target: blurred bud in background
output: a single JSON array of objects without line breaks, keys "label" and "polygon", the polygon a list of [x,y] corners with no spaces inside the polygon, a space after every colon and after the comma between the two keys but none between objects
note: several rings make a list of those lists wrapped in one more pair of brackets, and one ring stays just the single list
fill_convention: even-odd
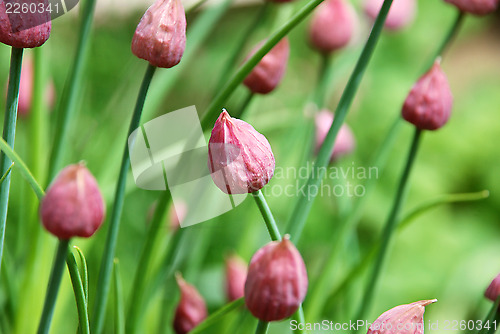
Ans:
[{"label": "blurred bud in background", "polygon": [[226,290],[225,288],[228,301],[233,301],[240,298],[244,297],[244,287],[247,276],[248,269],[246,264],[240,256],[233,254],[225,258]]},{"label": "blurred bud in background", "polygon": [[492,281],[488,287],[485,292],[485,297],[490,300],[494,302],[496,301],[496,300],[500,295],[500,274],[498,274]]},{"label": "blurred bud in background", "polygon": [[[391,30],[399,30],[409,25],[413,20],[416,15],[417,8],[417,4],[416,0],[394,0],[389,11],[385,24],[385,27]],[[364,5],[364,10],[367,15],[374,20],[375,20],[378,15],[383,4],[384,0],[365,0]]]},{"label": "blurred bud in background", "polygon": [[[338,133],[331,156],[331,161],[336,160],[343,156],[351,153],[355,148],[356,144],[354,135],[348,125],[344,123],[341,127]],[[332,124],[334,119],[333,113],[326,109],[324,109],[315,115],[316,139],[316,152],[318,152],[323,143]]]},{"label": "blurred bud in background", "polygon": [[194,286],[186,282],[178,272],[176,278],[181,294],[180,300],[175,312],[173,327],[176,334],[186,334],[192,330],[207,317],[207,310],[205,302],[203,298]]},{"label": "blurred bud in background", "polygon": [[489,14],[493,12],[498,8],[499,0],[444,0],[447,2],[456,6],[460,10],[474,15],[481,16]]}]

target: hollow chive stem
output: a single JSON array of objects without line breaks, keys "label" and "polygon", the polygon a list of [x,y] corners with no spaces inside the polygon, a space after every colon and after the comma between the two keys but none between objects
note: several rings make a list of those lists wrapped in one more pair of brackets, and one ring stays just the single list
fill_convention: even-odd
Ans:
[{"label": "hollow chive stem", "polygon": [[329,74],[332,62],[332,57],[328,54],[321,54],[320,66],[318,68],[318,79],[314,95],[314,101],[319,111],[325,106],[325,102],[326,96],[329,80]]},{"label": "hollow chive stem", "polygon": [[364,293],[357,319],[364,319],[371,306],[378,280],[382,271],[382,269],[396,225],[406,190],[411,170],[415,160],[421,137],[422,131],[416,128],[412,141],[407,159],[398,187],[390,213],[385,225],[381,239],[381,244],[377,254],[373,270],[370,276],[366,287]]},{"label": "hollow chive stem", "polygon": [[263,217],[265,222],[271,238],[273,241],[277,241],[281,240],[281,235],[276,224],[276,222],[272,214],[265,198],[260,189],[252,194]]},{"label": "hollow chive stem", "polygon": [[68,248],[70,240],[68,239],[64,240],[62,238],[59,242],[52,269],[47,290],[43,309],[37,333],[40,334],[45,334],[49,333],[51,321],[53,316],[56,301],[59,288],[63,273],[68,252]]},{"label": "hollow chive stem", "polygon": [[129,168],[130,162],[128,147],[128,138],[133,131],[139,127],[142,112],[144,104],[150,84],[156,69],[156,67],[149,64],[142,83],[135,108],[130,124],[125,143],[119,175],[115,193],[115,197],[109,223],[109,228],[105,245],[97,286],[92,325],[92,333],[97,334],[101,334],[104,323],[106,305],[109,293],[110,286],[111,274],[113,267],[113,262],[117,240],[124,200],[127,173]]},{"label": "hollow chive stem", "polygon": [[255,334],[266,334],[268,330],[269,326],[269,322],[261,321],[259,321],[256,329]]},{"label": "hollow chive stem", "polygon": [[90,334],[89,324],[87,304],[87,299],[85,295],[85,290],[75,257],[72,252],[67,252],[67,256],[66,261],[73,287],[78,314],[79,322],[79,333],[84,334]]}]

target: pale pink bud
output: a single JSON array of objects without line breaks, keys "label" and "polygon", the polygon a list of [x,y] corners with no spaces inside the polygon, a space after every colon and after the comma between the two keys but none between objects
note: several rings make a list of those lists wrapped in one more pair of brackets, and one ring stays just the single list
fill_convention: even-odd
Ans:
[{"label": "pale pink bud", "polygon": [[289,241],[288,236],[285,236],[282,241],[274,241],[269,243],[255,253],[250,263],[247,279],[245,285],[245,298],[246,306],[255,317],[264,321],[278,321],[289,317],[297,310],[305,298],[307,292],[308,282],[306,268],[303,260],[300,254],[293,244]]},{"label": "pale pink bud", "polygon": [[453,98],[446,75],[442,70],[438,59],[431,69],[418,80],[411,90],[404,103],[402,110],[402,115],[405,120],[415,125],[418,129],[427,130],[435,130],[441,128],[448,120],[450,116],[453,103]]},{"label": "pale pink bud", "polygon": [[137,57],[147,60],[153,65],[158,67],[167,68],[173,67],[179,63],[184,53],[186,41],[186,19],[184,9],[180,0],[156,0],[156,2],[146,11],[139,24],[134,35],[132,43],[132,51]]},{"label": "pale pink bud", "polygon": [[226,292],[228,300],[231,301],[244,297],[244,288],[248,269],[246,263],[237,255],[234,254],[226,258],[225,263],[226,285]]},{"label": "pale pink bud", "polygon": [[[337,159],[352,152],[356,145],[355,139],[353,134],[351,130],[347,124],[343,124],[340,129],[337,135],[334,146],[331,156],[332,161]],[[328,110],[324,109],[315,116],[316,136],[316,151],[320,151],[319,150],[332,124],[334,119],[334,115]]]},{"label": "pale pink bud", "polygon": [[[42,8],[47,8],[49,4],[49,0],[12,0],[7,2],[0,0],[0,42],[18,48],[32,48],[40,46],[46,42],[50,35],[51,27],[51,15],[50,11],[43,10],[40,12],[39,10],[31,11],[33,4],[37,9]],[[28,5],[27,10],[23,12],[23,6]],[[19,13],[15,12],[18,5],[19,7]],[[9,13],[7,15],[7,9],[9,9]]]},{"label": "pale pink bud", "polygon": [[485,297],[495,302],[496,300],[500,295],[500,275],[499,273],[492,281],[488,287],[485,292]]},{"label": "pale pink bud", "polygon": [[423,316],[426,308],[424,307],[437,301],[437,299],[432,300],[424,300],[408,304],[397,306],[385,312],[377,318],[377,319],[370,327],[367,334],[424,334],[424,323]]},{"label": "pale pink bud", "polygon": [[[243,83],[248,87],[248,89],[254,93],[267,94],[274,90],[277,87],[285,73],[289,56],[290,49],[288,39],[285,37],[272,49],[266,54],[252,71],[246,78]],[[247,59],[253,55],[262,45],[265,42],[261,42],[253,49]]]},{"label": "pale pink bud", "polygon": [[224,192],[228,194],[241,194],[254,192],[262,188],[267,184],[274,174],[275,160],[269,142],[263,135],[258,132],[249,124],[239,119],[231,118],[225,108],[217,120],[211,133],[208,150],[209,156],[208,165],[212,178],[217,186]]},{"label": "pale pink bud", "polygon": [[180,274],[176,274],[176,278],[181,294],[180,300],[175,312],[173,327],[177,334],[186,334],[192,330],[207,317],[207,308],[204,300],[195,287],[184,280]]},{"label": "pale pink bud", "polygon": [[[413,20],[415,16],[417,8],[416,0],[394,0],[389,11],[385,24],[385,27],[392,30],[398,30],[410,24]],[[384,0],[365,0],[364,7],[365,13],[374,20],[375,20],[378,15],[383,4]]]},{"label": "pale pink bud", "polygon": [[356,20],[355,13],[352,5],[344,0],[327,0],[319,6],[315,12],[312,19],[309,32],[309,38],[312,46],[321,52],[326,53],[330,53],[339,49],[347,45],[351,39],[355,28]]},{"label": "pale pink bud", "polygon": [[100,191],[97,182],[93,176],[83,164],[75,164],[68,166],[61,171],[49,187],[40,205],[40,214],[42,223],[47,230],[60,239],[69,239],[76,236],[83,237],[91,237],[101,225],[103,221],[105,212],[105,205]]},{"label": "pale pink bud", "polygon": [[486,15],[493,12],[498,8],[499,0],[445,0],[445,1],[454,5],[460,10],[474,15],[481,16]]},{"label": "pale pink bud", "polygon": [[170,208],[169,215],[169,220],[170,224],[169,225],[171,230],[174,231],[178,230],[181,225],[182,222],[185,218],[187,214],[187,207],[186,203],[179,200],[178,199],[175,203],[175,207],[173,203]]}]

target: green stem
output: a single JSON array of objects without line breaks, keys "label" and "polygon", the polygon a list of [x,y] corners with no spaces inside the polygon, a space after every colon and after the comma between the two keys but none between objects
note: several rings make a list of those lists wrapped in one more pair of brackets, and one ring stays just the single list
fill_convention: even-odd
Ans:
[{"label": "green stem", "polygon": [[389,10],[393,0],[385,0],[380,11],[367,41],[345,88],[335,112],[335,119],[321,147],[313,170],[310,175],[303,194],[300,197],[287,227],[287,233],[291,234],[291,240],[295,242],[299,240],[315,196],[311,192],[312,189],[317,189],[321,180],[323,179],[337,135],[344,120],[348,112],[369,62],[381,33]]},{"label": "green stem", "polygon": [[85,0],[82,10],[82,20],[80,28],[78,43],[74,60],[67,84],[64,89],[61,107],[59,109],[57,118],[55,135],[49,160],[48,179],[49,181],[53,179],[60,167],[63,150],[67,141],[67,134],[70,122],[75,112],[77,99],[79,93],[82,89],[82,78],[84,71],[86,57],[89,45],[89,40],[96,0]]},{"label": "green stem", "polygon": [[274,241],[281,240],[281,235],[278,228],[274,218],[271,212],[266,200],[260,189],[252,194],[262,215],[264,219],[271,238]]},{"label": "green stem", "polygon": [[[14,147],[15,135],[17,116],[20,80],[23,54],[23,48],[13,48],[12,46],[8,88],[5,113],[4,119],[3,138],[9,147]],[[3,252],[4,242],[10,187],[11,174],[8,174],[4,181],[0,186],[0,268]],[[5,154],[0,154],[0,175],[4,175],[10,167],[12,163],[11,159]]]},{"label": "green stem", "polygon": [[500,321],[500,314],[499,310],[500,300],[500,296],[498,296],[487,315],[483,322],[483,327],[487,322],[489,325],[489,329],[485,328],[483,328],[478,332],[481,334],[485,333],[488,334],[492,334],[496,332],[497,331],[497,327]]},{"label": "green stem", "polygon": [[244,100],[242,104],[237,112],[233,113],[233,117],[236,117],[242,119],[248,111],[248,109],[256,94],[250,91],[249,90],[248,94]]},{"label": "green stem", "polygon": [[426,71],[431,68],[436,58],[442,56],[451,44],[455,38],[461,27],[465,17],[465,12],[459,11],[450,29],[437,50],[434,57],[430,60],[425,69]]},{"label": "green stem", "polygon": [[68,254],[69,239],[65,240],[60,239],[59,242],[48,286],[44,306],[37,333],[40,334],[49,334],[50,326],[55,307],[58,292],[64,269],[64,265]]},{"label": "green stem", "polygon": [[71,252],[67,252],[67,256],[66,261],[68,269],[72,283],[78,312],[79,322],[79,330],[83,334],[90,334],[88,312],[84,286],[82,280],[74,254]]},{"label": "green stem", "polygon": [[227,314],[239,308],[244,305],[244,298],[241,298],[229,303],[212,314],[201,323],[195,327],[192,331],[188,332],[191,334],[200,334],[204,332],[208,328],[212,326],[223,319]]},{"label": "green stem", "polygon": [[115,259],[114,262],[113,276],[114,280],[114,285],[115,307],[115,334],[125,334],[125,321],[124,312],[123,293],[121,277],[119,271],[119,263],[117,259]]},{"label": "green stem", "polygon": [[377,283],[381,273],[385,258],[387,254],[389,247],[395,228],[400,210],[406,190],[410,173],[415,160],[419,145],[422,131],[416,128],[404,170],[400,180],[392,208],[386,223],[381,239],[381,247],[377,254],[373,271],[371,274],[366,287],[358,316],[356,319],[364,319],[371,306]]},{"label": "green stem", "polygon": [[332,61],[332,57],[328,54],[321,54],[321,62],[319,68],[317,85],[315,91],[314,101],[318,109],[318,110],[322,109],[325,105],[326,94],[329,80],[329,72],[331,67]]},{"label": "green stem", "polygon": [[268,330],[269,326],[269,322],[267,322],[259,320],[258,325],[256,329],[255,334],[266,334]]},{"label": "green stem", "polygon": [[139,127],[142,111],[148,90],[150,84],[156,69],[156,67],[149,64],[142,83],[133,115],[131,121],[126,140],[117,184],[115,194],[115,198],[110,218],[108,232],[97,286],[95,303],[93,316],[92,331],[95,334],[100,334],[103,328],[107,301],[109,292],[111,275],[118,233],[123,206],[127,174],[129,168],[130,162],[128,147],[128,138],[132,132]]},{"label": "green stem", "polygon": [[13,161],[12,163],[6,172],[1,176],[0,181],[0,185],[2,184],[9,174],[10,174],[13,167],[15,163]]}]

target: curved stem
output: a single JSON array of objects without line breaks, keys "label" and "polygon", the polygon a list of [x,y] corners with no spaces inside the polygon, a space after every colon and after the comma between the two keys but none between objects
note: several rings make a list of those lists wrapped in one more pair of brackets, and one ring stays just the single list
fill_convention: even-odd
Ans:
[{"label": "curved stem", "polygon": [[256,329],[255,334],[266,334],[268,330],[269,326],[269,322],[267,322],[259,320],[258,325]]},{"label": "curved stem", "polygon": [[74,254],[71,252],[67,252],[67,256],[66,261],[68,269],[72,283],[78,312],[79,322],[79,332],[83,334],[90,334],[88,313],[87,304],[87,300],[85,295],[85,291],[81,276],[80,275],[78,267]]},{"label": "curved stem", "polygon": [[431,68],[436,58],[443,56],[444,53],[448,48],[451,44],[455,38],[461,27],[465,17],[465,12],[459,11],[450,29],[437,50],[434,57],[430,60],[425,69],[426,71]]},{"label": "curved stem", "polygon": [[260,189],[252,194],[262,215],[264,219],[271,238],[274,241],[281,240],[281,235],[278,229],[277,225],[268,205]]},{"label": "curved stem", "polygon": [[128,147],[128,138],[133,131],[139,127],[142,111],[148,90],[150,84],[156,69],[156,67],[149,64],[142,83],[133,115],[131,121],[126,140],[117,184],[115,194],[115,198],[109,222],[109,228],[104,251],[97,287],[93,317],[92,330],[93,334],[100,334],[104,324],[105,312],[105,308],[109,292],[111,275],[121,215],[123,207],[127,173],[129,168],[130,162]]},{"label": "curved stem", "polygon": [[212,326],[218,322],[222,320],[223,317],[234,310],[239,308],[244,305],[244,298],[240,298],[229,303],[222,307],[218,310],[213,313],[188,333],[193,334],[199,334],[203,333],[203,331]]},{"label": "curved stem", "polygon": [[70,240],[59,240],[59,242],[48,286],[44,305],[42,314],[37,333],[40,334],[49,334],[50,326],[54,310],[58,292],[64,269],[64,265],[67,257],[68,252],[68,248]]}]

